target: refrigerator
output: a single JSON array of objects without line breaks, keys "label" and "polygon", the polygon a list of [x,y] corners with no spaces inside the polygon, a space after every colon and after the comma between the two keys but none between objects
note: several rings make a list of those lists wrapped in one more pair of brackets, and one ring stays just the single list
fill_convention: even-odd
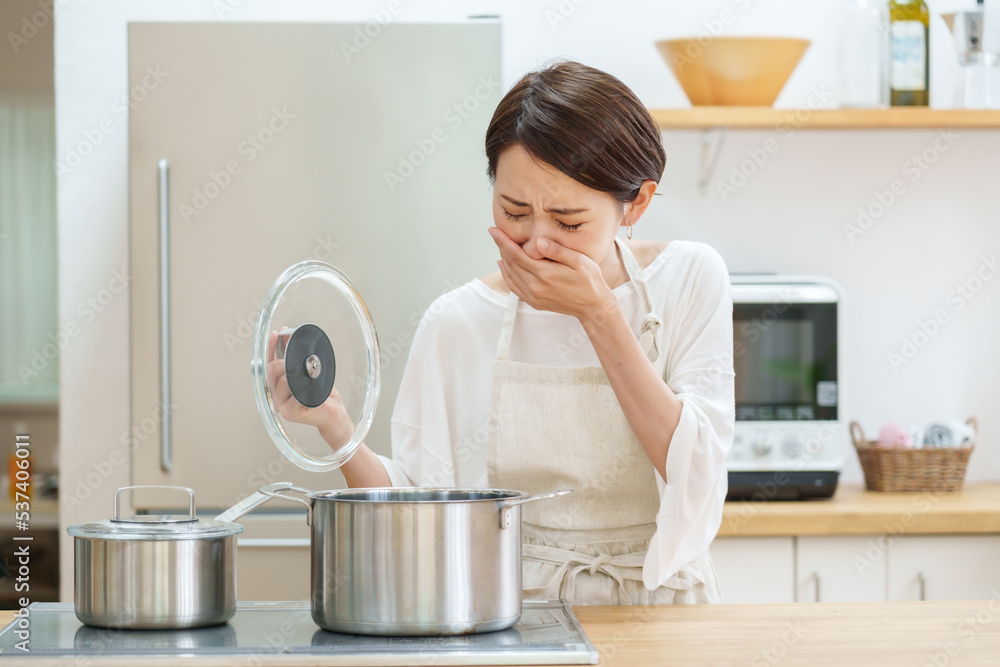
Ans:
[{"label": "refrigerator", "polygon": [[[497,249],[485,230],[493,223],[483,143],[488,123],[501,96],[500,21],[488,17],[450,23],[132,23],[129,30],[129,111],[131,350],[131,482],[136,485],[178,485],[194,489],[199,515],[212,516],[268,482],[289,481],[314,490],[343,487],[341,474],[302,471],[284,459],[270,439],[258,414],[251,383],[251,338],[258,309],[274,279],[288,266],[308,258],[329,262],[350,277],[367,304],[380,338],[382,382],[378,406],[366,443],[377,453],[390,454],[389,422],[413,333],[422,314],[439,295],[494,270]],[[308,534],[304,514],[289,504],[270,503],[240,521],[240,599],[308,599]],[[180,512],[187,500],[175,492],[133,491],[135,512]]]}]

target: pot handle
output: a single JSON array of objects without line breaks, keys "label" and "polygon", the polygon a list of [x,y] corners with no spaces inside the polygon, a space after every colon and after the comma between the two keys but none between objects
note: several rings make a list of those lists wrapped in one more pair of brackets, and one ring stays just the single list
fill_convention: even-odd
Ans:
[{"label": "pot handle", "polygon": [[258,492],[266,496],[285,500],[298,503],[304,505],[307,509],[307,526],[312,526],[312,515],[313,505],[311,501],[305,500],[300,498],[283,495],[283,491],[290,491],[300,493],[304,495],[312,493],[312,491],[289,484],[286,487],[278,489],[271,489],[271,485],[262,487]]},{"label": "pot handle", "polygon": [[500,529],[509,528],[512,524],[511,514],[510,510],[515,506],[531,502],[567,495],[573,493],[574,489],[567,489],[557,491],[531,495],[514,499],[503,501],[500,513]]},{"label": "pot handle", "polygon": [[291,487],[293,483],[287,482],[276,482],[263,487],[214,518],[218,521],[232,523],[248,513],[260,505],[268,501],[272,496],[267,495],[263,490],[276,491]]},{"label": "pot handle", "polygon": [[113,522],[129,522],[120,518],[120,494],[125,491],[129,490],[145,488],[164,489],[172,489],[187,492],[189,495],[188,520],[195,520],[195,493],[193,489],[181,486],[161,485],[136,485],[119,488],[116,492],[113,501]]}]

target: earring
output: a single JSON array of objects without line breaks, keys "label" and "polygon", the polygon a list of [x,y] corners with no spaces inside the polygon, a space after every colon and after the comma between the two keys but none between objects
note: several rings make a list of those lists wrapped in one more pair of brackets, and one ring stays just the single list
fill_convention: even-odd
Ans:
[{"label": "earring", "polygon": [[627,227],[627,231],[626,233],[627,239],[631,240],[632,239],[633,227],[630,223]]}]

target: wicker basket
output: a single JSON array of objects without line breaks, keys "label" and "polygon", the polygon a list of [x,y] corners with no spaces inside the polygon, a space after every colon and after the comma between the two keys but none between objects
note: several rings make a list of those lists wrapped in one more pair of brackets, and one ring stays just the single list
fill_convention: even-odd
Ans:
[{"label": "wicker basket", "polygon": [[[864,472],[867,490],[883,492],[956,492],[962,489],[967,464],[974,445],[958,448],[954,447],[910,448],[891,448],[878,446],[876,441],[867,441],[858,422],[852,421],[850,425],[850,434]],[[978,426],[974,417],[966,421],[978,435]]]}]

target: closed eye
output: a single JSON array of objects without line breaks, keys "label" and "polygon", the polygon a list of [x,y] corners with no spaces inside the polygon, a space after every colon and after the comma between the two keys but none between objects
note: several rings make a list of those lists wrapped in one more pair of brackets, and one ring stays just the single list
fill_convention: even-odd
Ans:
[{"label": "closed eye", "polygon": [[[560,229],[571,232],[578,231],[583,223],[579,223],[575,225],[568,225],[560,221],[556,221]],[[502,210],[505,217],[510,220],[516,221],[528,216],[525,214],[513,214],[501,207]]]}]

